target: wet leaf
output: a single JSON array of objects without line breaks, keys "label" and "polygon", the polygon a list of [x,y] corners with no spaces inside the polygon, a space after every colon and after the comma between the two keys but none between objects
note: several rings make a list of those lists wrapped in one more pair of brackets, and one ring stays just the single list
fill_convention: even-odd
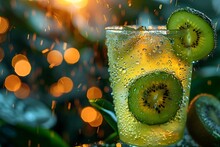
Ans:
[{"label": "wet leaf", "polygon": [[117,125],[117,121],[113,105],[112,103],[102,98],[103,99],[99,99],[91,100],[89,101],[91,105],[99,111],[103,116],[106,121],[113,129],[113,130],[117,132],[118,130]]},{"label": "wet leaf", "polygon": [[116,142],[117,141],[119,137],[117,132],[115,132],[111,134],[103,141],[107,143],[112,142]]}]

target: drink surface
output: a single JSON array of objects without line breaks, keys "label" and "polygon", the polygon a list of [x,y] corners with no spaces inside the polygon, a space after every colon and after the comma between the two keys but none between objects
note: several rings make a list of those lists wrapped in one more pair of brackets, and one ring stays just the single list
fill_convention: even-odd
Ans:
[{"label": "drink surface", "polygon": [[[188,104],[188,99],[190,87],[192,64],[185,61],[176,55],[172,47],[172,44],[176,36],[180,35],[180,33],[176,32],[172,34],[165,30],[154,31],[142,30],[125,30],[121,29],[107,29],[106,36],[107,37],[106,44],[108,48],[109,67],[111,87],[112,86],[115,109],[118,121],[119,136],[122,141],[126,143],[140,146],[155,145],[156,142],[159,145],[166,145],[174,143],[182,137],[185,126],[186,116],[186,111]],[[129,109],[128,103],[129,87],[132,82],[142,76],[157,71],[163,71],[172,74],[180,80],[183,88],[183,97],[181,101],[180,107],[173,119],[163,124],[155,125],[147,125],[137,120]]]}]

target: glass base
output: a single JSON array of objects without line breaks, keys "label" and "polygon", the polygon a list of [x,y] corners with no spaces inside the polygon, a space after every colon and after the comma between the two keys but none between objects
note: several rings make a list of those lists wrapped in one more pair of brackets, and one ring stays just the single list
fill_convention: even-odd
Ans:
[{"label": "glass base", "polygon": [[[188,129],[185,129],[183,138],[178,142],[172,145],[166,146],[169,147],[181,147],[185,146],[194,147],[199,147],[199,145],[192,139],[187,130]],[[77,147],[137,147],[139,146],[131,145],[127,144],[121,141],[120,141],[116,143],[108,144],[104,143],[101,141],[96,143],[90,144],[83,144]]]},{"label": "glass base", "polygon": [[[186,146],[195,147],[199,147],[199,146],[192,138],[189,134],[187,129],[185,129],[183,138],[181,140],[174,144],[167,146],[168,147],[181,147]],[[116,144],[116,147],[137,147],[139,146],[131,145],[127,144],[122,141],[119,141],[119,144],[121,144],[117,146]]]}]

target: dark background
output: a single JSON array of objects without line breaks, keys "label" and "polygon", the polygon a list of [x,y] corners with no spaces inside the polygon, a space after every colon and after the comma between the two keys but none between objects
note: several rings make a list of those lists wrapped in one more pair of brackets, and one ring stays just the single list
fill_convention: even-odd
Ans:
[{"label": "dark background", "polygon": [[[219,31],[220,8],[219,10],[220,1],[216,0],[136,0],[89,0],[86,6],[80,9],[69,6],[55,5],[55,1],[45,0],[37,1],[15,0],[0,0],[0,16],[7,18],[10,23],[10,28],[6,35],[6,39],[0,43],[0,47],[3,48],[5,56],[0,63],[0,84],[1,88],[0,99],[0,121],[0,146],[14,146],[10,139],[16,129],[15,124],[16,118],[21,117],[29,111],[37,116],[41,115],[42,111],[46,113],[48,110],[52,112],[53,116],[47,115],[48,119],[52,119],[46,128],[55,132],[70,146],[79,145],[87,143],[93,143],[104,139],[114,132],[105,119],[100,127],[92,127],[81,119],[80,112],[83,108],[90,105],[86,93],[89,88],[93,86],[99,87],[102,92],[103,98],[112,101],[109,79],[105,40],[105,34],[104,27],[112,25],[137,24],[144,25],[165,25],[167,19],[175,9],[188,6],[199,10],[203,12],[212,19],[216,27],[217,35]],[[199,61],[194,64],[190,99],[200,93],[211,93],[220,99],[220,49],[217,37],[217,47],[208,58]],[[13,93],[7,91],[4,86],[4,80],[9,74],[13,74],[14,70],[11,63],[13,56],[20,53],[25,54],[28,58],[32,66],[31,73],[25,77],[21,77],[22,81],[26,82],[30,87],[31,91],[28,102],[16,98]],[[64,43],[69,47],[74,47],[78,49],[80,53],[80,59],[78,63],[71,65],[64,63],[51,69],[45,57],[42,53],[43,50],[54,45],[54,49],[61,50]],[[74,88],[70,93],[64,94],[59,97],[54,97],[48,93],[48,87],[62,76],[69,76],[74,82]],[[9,106],[13,104],[24,105],[21,111]],[[26,137],[17,135],[14,133],[16,139],[19,141]],[[31,125],[26,120],[20,121],[23,125]],[[27,39],[28,34],[32,38],[35,34],[37,40]],[[41,40],[44,40],[44,45],[39,45]],[[50,30],[45,31],[46,27],[50,25]],[[56,108],[53,107],[53,103],[56,103]],[[71,108],[67,109],[69,104],[71,104]],[[8,135],[5,130],[10,130]],[[34,105],[35,109],[31,109]]]}]

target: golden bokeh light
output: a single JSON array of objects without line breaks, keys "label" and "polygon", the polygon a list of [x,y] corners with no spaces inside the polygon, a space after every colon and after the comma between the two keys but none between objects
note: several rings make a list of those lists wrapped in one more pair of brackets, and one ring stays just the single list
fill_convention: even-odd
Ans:
[{"label": "golden bokeh light", "polygon": [[66,50],[65,49],[64,56],[64,60],[69,64],[74,64],[78,62],[80,58],[80,54],[78,50],[75,48],[70,48]]},{"label": "golden bokeh light", "polygon": [[54,110],[56,108],[57,102],[54,100],[52,100],[51,106],[51,110]]},{"label": "golden bokeh light", "polygon": [[20,88],[21,84],[21,80],[20,79],[17,75],[11,74],[12,75],[8,75],[5,79],[4,83],[5,87],[8,91],[14,91],[12,92],[16,91]]},{"label": "golden bokeh light", "polygon": [[26,60],[22,60],[24,59],[20,60],[17,62],[16,63],[14,68],[16,73],[17,75],[18,73],[18,75],[23,77],[28,75],[31,71],[31,67],[30,63]]},{"label": "golden bokeh light", "polygon": [[88,122],[89,123],[95,121],[97,119],[98,113],[93,107],[87,106],[88,107],[83,108],[81,112],[81,117],[84,122]]},{"label": "golden bokeh light", "polygon": [[55,66],[59,66],[62,62],[63,60],[63,56],[61,52],[57,50],[54,50],[50,51],[47,55],[47,60],[50,65],[49,67],[52,68]]},{"label": "golden bokeh light", "polygon": [[102,90],[101,92],[100,88],[93,86],[94,87],[90,87],[87,91],[87,98],[89,99],[93,99],[102,98]]},{"label": "golden bokeh light", "polygon": [[79,9],[82,8],[86,7],[88,3],[88,0],[55,0],[55,3],[58,7],[58,5],[63,6],[71,6]]},{"label": "golden bokeh light", "polygon": [[0,34],[3,34],[7,32],[9,28],[9,21],[5,18],[0,16]]},{"label": "golden bokeh light", "polygon": [[0,34],[0,43],[3,43],[5,40],[6,42],[7,36],[6,32],[5,34]]},{"label": "golden bokeh light", "polygon": [[46,49],[42,50],[43,55],[44,54],[50,51],[49,50],[47,47]]},{"label": "golden bokeh light", "polygon": [[24,60],[28,61],[27,57],[25,55],[21,54],[19,54],[15,55],[12,59],[12,65],[15,69],[15,65],[18,61],[23,60]]},{"label": "golden bokeh light", "polygon": [[122,144],[120,143],[116,143],[116,147],[122,147]]},{"label": "golden bokeh light", "polygon": [[28,85],[25,83],[21,83],[21,85],[19,89],[14,92],[15,96],[18,98],[24,99],[28,97],[30,94],[30,89],[29,85]]},{"label": "golden bokeh light", "polygon": [[60,97],[63,93],[62,94],[63,89],[61,87],[60,89],[60,85],[59,87],[57,83],[55,83],[51,85],[49,91],[50,94],[55,97]]},{"label": "golden bokeh light", "polygon": [[91,122],[89,122],[90,126],[94,127],[98,127],[102,124],[103,120],[103,117],[100,112],[97,111],[97,116],[95,120]]},{"label": "golden bokeh light", "polygon": [[0,63],[3,59],[5,55],[4,52],[4,51],[1,47],[0,50]]},{"label": "golden bokeh light", "polygon": [[62,77],[58,80],[57,85],[59,88],[59,90],[62,90],[59,92],[66,93],[70,92],[73,88],[74,84],[72,80],[73,79],[71,79],[68,77]]}]

